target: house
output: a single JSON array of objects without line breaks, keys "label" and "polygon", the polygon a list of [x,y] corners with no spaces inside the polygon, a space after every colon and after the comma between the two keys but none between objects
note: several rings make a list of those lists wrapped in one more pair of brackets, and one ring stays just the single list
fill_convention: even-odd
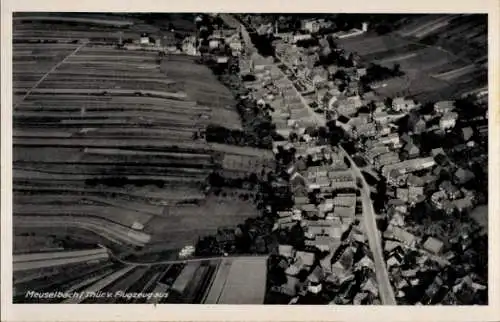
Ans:
[{"label": "house", "polygon": [[338,113],[338,114],[343,115],[349,117],[353,116],[356,112],[358,108],[355,102],[345,99],[341,99],[343,100],[337,100],[334,105],[334,107]]},{"label": "house", "polygon": [[364,124],[357,126],[356,127],[354,131],[353,131],[355,136],[364,137],[371,137],[375,136],[377,132],[376,125],[373,123],[366,123],[368,124]]},{"label": "house", "polygon": [[420,134],[426,130],[426,123],[425,119],[421,116],[419,116],[416,114],[411,113],[409,114],[408,123],[408,127],[409,131],[415,134]]},{"label": "house", "polygon": [[400,260],[395,256],[392,256],[387,260],[386,265],[387,263],[387,268],[390,269],[394,267],[399,267],[401,264]]},{"label": "house", "polygon": [[237,38],[235,40],[234,38],[229,42],[229,46],[233,52],[240,53],[243,49],[243,44],[241,40]]},{"label": "house", "polygon": [[390,224],[394,226],[403,227],[405,224],[404,217],[403,215],[399,213],[395,213],[392,217],[390,221]]},{"label": "house", "polygon": [[414,269],[410,269],[401,271],[402,278],[403,277],[408,278],[412,278],[416,277],[418,272],[418,268],[412,268]]},{"label": "house", "polygon": [[379,137],[377,141],[376,142],[377,145],[383,144],[384,145],[396,145],[400,143],[400,137],[398,133],[390,133],[392,134],[387,134],[389,135]]},{"label": "house", "polygon": [[307,279],[310,283],[315,283],[313,284],[319,283],[324,279],[325,275],[325,274],[321,266],[317,265],[308,276]]},{"label": "house", "polygon": [[461,168],[460,168],[455,172],[454,176],[454,180],[459,184],[462,185],[474,179],[475,177],[474,173],[469,170]]},{"label": "house", "polygon": [[374,113],[373,119],[377,124],[381,125],[385,125],[389,123],[394,122],[404,117],[405,113],[390,114],[384,111],[385,112],[378,112]]},{"label": "house", "polygon": [[374,163],[377,167],[381,167],[387,165],[396,163],[400,162],[400,159],[398,153],[394,152],[389,152],[378,155],[375,159],[374,157]]},{"label": "house", "polygon": [[356,305],[361,305],[365,302],[368,297],[368,293],[361,292],[361,293],[356,294],[356,295],[353,300],[353,304]]},{"label": "house", "polygon": [[409,187],[423,187],[425,186],[425,182],[424,181],[421,177],[411,174],[410,174],[407,179],[406,182]]},{"label": "house", "polygon": [[361,289],[362,291],[370,293],[374,296],[378,296],[378,291],[377,284],[373,278],[369,278],[362,286]]},{"label": "house", "polygon": [[397,188],[396,191],[396,195],[397,199],[401,200],[405,202],[408,202],[409,200],[409,189],[405,188]]},{"label": "house", "polygon": [[372,163],[374,163],[377,156],[389,152],[389,148],[386,146],[375,146],[371,148],[365,153],[365,157]]},{"label": "house", "polygon": [[143,45],[148,45],[150,42],[150,38],[148,34],[146,33],[142,33],[140,37],[140,44]]},{"label": "house", "polygon": [[382,173],[386,178],[393,169],[398,169],[403,171],[403,173],[408,173],[433,167],[436,163],[434,159],[430,157],[423,158],[418,158],[404,161],[394,164],[387,165],[382,168]]},{"label": "house", "polygon": [[322,284],[320,283],[311,283],[307,288],[308,291],[314,294],[317,294],[321,292],[322,288]]},{"label": "house", "polygon": [[417,106],[413,100],[408,100],[403,97],[398,97],[394,99],[393,100],[392,104],[392,108],[394,111],[401,112],[408,112],[413,109],[417,107]]},{"label": "house", "polygon": [[351,172],[347,170],[343,170],[345,171],[328,171],[327,174],[328,178],[333,182],[337,182],[354,181],[354,180],[353,176]]},{"label": "house", "polygon": [[367,69],[365,68],[357,68],[357,74],[358,78],[359,78],[366,75],[367,73]]},{"label": "house", "polygon": [[348,262],[347,261],[345,265],[340,261],[338,261],[331,265],[332,276],[333,274],[334,278],[335,276],[337,281],[341,281],[346,279],[350,277],[352,274],[350,270],[352,263],[350,266]]},{"label": "house", "polygon": [[303,262],[301,258],[297,258],[293,264],[288,267],[285,271],[285,274],[291,276],[296,276],[301,270],[304,266]]},{"label": "house", "polygon": [[288,258],[293,258],[294,256],[294,250],[293,246],[280,244],[278,247],[278,251],[279,255]]},{"label": "house", "polygon": [[289,217],[284,217],[278,218],[276,222],[280,225],[291,223],[293,222],[292,218],[288,216]]},{"label": "house", "polygon": [[317,206],[313,204],[305,204],[300,207],[301,210],[306,213],[306,215],[311,217],[316,216],[317,216],[319,211],[318,210]]},{"label": "house", "polygon": [[416,202],[418,201],[420,197],[424,195],[424,189],[425,188],[421,187],[410,186],[408,189],[408,201],[412,203]]},{"label": "house", "polygon": [[407,184],[406,183],[409,174],[405,174],[402,170],[403,169],[392,169],[387,178],[387,181],[389,185],[397,187],[402,187]]},{"label": "house", "polygon": [[461,197],[462,193],[459,189],[448,180],[445,181],[443,181],[439,186],[440,191],[444,191],[450,200],[452,200],[457,199]]},{"label": "house", "polygon": [[452,201],[453,205],[457,210],[461,212],[465,211],[470,210],[472,209],[474,205],[474,201],[473,197],[469,196],[466,196],[466,197],[459,199],[454,200]]},{"label": "house", "polygon": [[435,255],[439,255],[441,252],[443,248],[444,243],[441,241],[433,237],[429,237],[425,242],[423,245],[423,248],[428,251]]},{"label": "house", "polygon": [[336,207],[355,207],[356,203],[356,194],[338,194],[333,198],[332,202],[335,208]]},{"label": "house", "polygon": [[439,101],[434,104],[434,110],[436,113],[443,114],[449,113],[455,109],[455,105],[453,101]]},{"label": "house", "polygon": [[290,296],[294,296],[298,293],[297,292],[300,282],[298,278],[294,276],[287,275],[287,280],[286,284],[282,285],[281,288],[281,292],[286,295]]},{"label": "house", "polygon": [[462,128],[462,136],[464,140],[464,141],[468,141],[473,137],[474,133],[473,129],[470,127],[464,127],[466,128]]},{"label": "house", "polygon": [[315,254],[310,252],[301,251],[297,251],[296,254],[296,256],[297,260],[301,260],[303,266],[312,267],[312,266],[314,263],[315,258]]},{"label": "house", "polygon": [[399,227],[393,227],[390,231],[388,227],[388,229],[389,233],[392,229],[392,237],[397,240],[409,247],[413,247],[416,241],[416,237],[412,234],[405,230]]},{"label": "house", "polygon": [[400,290],[408,286],[409,284],[405,278],[400,277],[395,279],[394,284],[398,290]]},{"label": "house", "polygon": [[441,288],[444,284],[444,282],[440,276],[438,274],[430,286],[429,286],[425,291],[424,299],[425,297],[424,303],[427,302],[427,304],[431,303],[431,302],[435,297],[437,295]]},{"label": "house", "polygon": [[412,159],[418,157],[420,154],[420,150],[414,143],[410,142],[411,143],[407,143],[404,147],[404,150],[407,154],[409,159]]},{"label": "house", "polygon": [[309,203],[309,197],[305,196],[295,196],[294,199],[294,203],[297,207],[298,206],[304,205]]},{"label": "house", "polygon": [[456,122],[458,118],[458,114],[454,112],[449,112],[445,114],[444,114],[440,120],[439,125],[442,130],[447,130],[452,128],[455,127]]},{"label": "house", "polygon": [[397,241],[390,240],[386,240],[385,242],[384,251],[388,253],[392,252],[396,248],[401,246],[401,243]]},{"label": "house", "polygon": [[355,265],[355,270],[357,270],[363,268],[367,268],[373,271],[375,270],[375,265],[372,259],[366,255],[360,259]]},{"label": "house", "polygon": [[332,261],[333,256],[335,252],[335,249],[334,251],[330,251],[323,259],[321,259],[319,264],[323,270],[323,271],[325,274],[329,274],[331,273]]},{"label": "house", "polygon": [[318,206],[320,214],[321,213],[325,213],[333,211],[333,204],[331,203],[322,203]]},{"label": "house", "polygon": [[436,148],[431,150],[431,155],[432,157],[436,157],[438,155],[442,155],[446,156],[446,154],[443,149],[444,148]]},{"label": "house", "polygon": [[211,49],[215,49],[219,48],[220,44],[221,46],[221,41],[218,39],[213,39],[209,40],[209,48]]},{"label": "house", "polygon": [[353,218],[355,215],[356,210],[355,206],[345,207],[338,206],[334,208],[333,215],[344,219],[347,218]]},{"label": "house", "polygon": [[392,199],[388,201],[388,207],[393,207],[396,212],[399,212],[404,214],[407,213],[408,209],[408,207],[404,201],[397,199]]},{"label": "house", "polygon": [[334,251],[339,247],[341,243],[340,240],[340,236],[336,237],[322,236],[315,236],[315,240],[306,240],[305,242],[306,246],[310,246],[315,247],[319,250],[322,251]]},{"label": "house", "polygon": [[366,243],[367,239],[367,236],[363,233],[362,232],[353,230],[351,234],[353,240],[356,241],[360,243]]},{"label": "house", "polygon": [[446,201],[448,200],[446,192],[445,192],[441,190],[440,191],[434,192],[431,196],[431,203],[438,209],[443,209]]},{"label": "house", "polygon": [[308,31],[310,33],[315,33],[319,31],[320,27],[320,26],[319,22],[315,19],[309,19],[307,20],[302,20],[301,23],[301,29],[304,30]]},{"label": "house", "polygon": [[196,37],[191,36],[185,38],[182,43],[182,52],[188,55],[194,56],[198,55],[198,54],[196,46]]},{"label": "house", "polygon": [[295,44],[300,41],[312,39],[312,35],[310,34],[294,34],[292,38],[292,44]]}]

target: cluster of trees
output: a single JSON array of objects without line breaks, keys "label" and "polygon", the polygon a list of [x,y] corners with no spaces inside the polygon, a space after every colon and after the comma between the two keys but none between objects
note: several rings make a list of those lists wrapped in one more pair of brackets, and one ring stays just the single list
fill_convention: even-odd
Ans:
[{"label": "cluster of trees", "polygon": [[309,39],[305,39],[299,40],[295,44],[299,47],[308,48],[312,47],[317,46],[319,45],[319,41],[317,38],[313,37]]},{"label": "cluster of trees", "polygon": [[362,76],[360,79],[361,84],[365,87],[369,87],[369,84],[377,81],[381,81],[389,78],[403,76],[404,72],[401,69],[399,64],[394,64],[392,69],[376,64],[370,64],[367,68],[366,75]]},{"label": "cluster of trees", "polygon": [[319,59],[315,64],[317,66],[323,66],[336,65],[340,67],[349,68],[353,67],[354,65],[354,56],[351,52],[346,58],[342,51],[332,50],[329,54],[325,56],[320,54]]},{"label": "cluster of trees", "polygon": [[256,142],[254,135],[245,133],[244,131],[238,130],[229,129],[222,126],[216,125],[208,125],[206,129],[206,133],[205,135],[207,142],[214,142],[234,145],[241,146],[255,146],[260,147],[260,142]]},{"label": "cluster of trees", "polygon": [[[221,126],[213,125],[209,125],[206,130],[206,141],[230,144],[241,146],[248,146],[267,149],[271,149],[273,138],[277,139],[278,135],[268,111],[271,110],[270,106],[260,108],[255,101],[247,97],[241,98],[249,93],[243,86],[242,79],[236,74],[239,70],[238,58],[230,57],[227,64],[217,64],[212,58],[205,58],[199,61],[210,67],[214,73],[223,84],[230,89],[238,102],[236,107],[241,119],[243,130],[231,130]],[[249,80],[253,80],[256,78],[252,75],[244,75]]]},{"label": "cluster of trees", "polygon": [[[235,186],[241,188],[244,181],[249,182],[256,183],[258,187],[258,193],[256,199],[258,206],[262,213],[259,217],[246,219],[244,223],[239,224],[232,235],[228,236],[228,230],[221,230],[215,235],[209,236],[199,239],[196,247],[198,255],[210,256],[225,253],[249,254],[247,253],[267,253],[277,250],[278,238],[272,234],[272,230],[277,211],[287,209],[293,205],[293,199],[291,191],[286,187],[279,189],[274,189],[273,184],[277,179],[272,173],[268,174],[266,178],[259,180],[255,173],[244,179],[228,180],[213,172],[209,178],[209,184],[215,186]],[[266,207],[270,205],[270,210]]]},{"label": "cluster of trees", "polygon": [[459,115],[459,119],[468,120],[478,117],[485,116],[486,112],[488,108],[485,104],[480,104],[474,95],[469,95],[469,96],[455,100],[456,111]]},{"label": "cluster of trees", "polygon": [[251,40],[255,47],[261,55],[265,57],[274,56],[275,54],[275,48],[272,44],[273,40],[275,39],[273,35],[260,35],[256,33],[251,33],[250,36]]},{"label": "cluster of trees", "polygon": [[341,143],[348,153],[353,154],[357,151],[351,149],[354,147],[348,136],[344,130],[336,125],[336,121],[332,119],[332,121],[327,122],[326,126],[327,125],[329,141],[330,145],[335,146]]}]

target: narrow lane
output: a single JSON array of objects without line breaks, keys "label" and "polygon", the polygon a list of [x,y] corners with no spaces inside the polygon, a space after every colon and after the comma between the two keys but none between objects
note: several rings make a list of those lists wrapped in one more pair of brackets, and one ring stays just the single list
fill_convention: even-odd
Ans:
[{"label": "narrow lane", "polygon": [[365,231],[368,238],[370,248],[374,258],[375,270],[379,289],[379,293],[381,300],[384,305],[396,305],[396,302],[393,289],[390,283],[387,268],[384,260],[380,233],[377,227],[376,220],[376,215],[373,206],[373,202],[370,196],[370,191],[369,186],[357,165],[348,153],[339,145],[340,149],[349,160],[351,164],[351,168],[357,178],[361,179],[362,187],[361,191],[363,210],[363,215]]}]

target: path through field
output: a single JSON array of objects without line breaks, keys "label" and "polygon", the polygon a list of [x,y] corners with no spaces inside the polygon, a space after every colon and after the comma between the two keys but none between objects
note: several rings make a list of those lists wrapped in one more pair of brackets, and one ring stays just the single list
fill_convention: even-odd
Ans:
[{"label": "path through field", "polygon": [[25,94],[23,97],[16,102],[13,108],[13,110],[29,96],[33,90],[37,88],[46,78],[60,66],[68,59],[74,55],[81,49],[86,46],[87,42],[84,42],[58,63],[54,66],[39,79]]}]

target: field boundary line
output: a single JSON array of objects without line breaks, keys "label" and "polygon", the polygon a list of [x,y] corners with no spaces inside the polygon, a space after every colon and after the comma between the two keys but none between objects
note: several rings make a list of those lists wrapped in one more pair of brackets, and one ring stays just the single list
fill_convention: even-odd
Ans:
[{"label": "field boundary line", "polygon": [[13,107],[13,109],[14,109],[24,101],[32,92],[35,89],[53,72],[60,66],[69,58],[76,54],[79,50],[86,46],[87,42],[84,42],[65,57],[58,63],[55,65],[38,80],[25,94]]}]

